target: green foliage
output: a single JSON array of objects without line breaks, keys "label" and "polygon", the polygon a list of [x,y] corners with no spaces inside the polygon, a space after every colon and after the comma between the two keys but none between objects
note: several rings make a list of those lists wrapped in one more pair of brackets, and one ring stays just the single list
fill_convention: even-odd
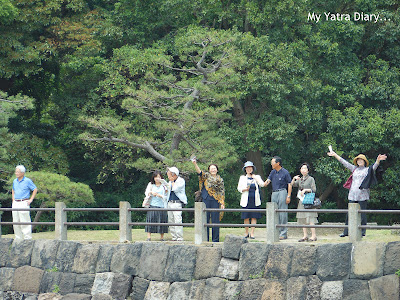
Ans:
[{"label": "green foliage", "polygon": [[18,11],[11,1],[7,0],[0,0],[0,24],[6,24],[12,21],[12,19],[16,17],[18,13]]},{"label": "green foliage", "polygon": [[100,110],[96,109],[95,116],[88,118],[86,116],[80,119],[87,124],[89,130],[80,136],[83,140],[92,141],[118,142],[137,149],[139,156],[135,162],[126,162],[138,170],[150,170],[168,165],[189,166],[188,159],[193,152],[198,156],[200,161],[209,162],[217,159],[222,166],[229,165],[236,160],[232,147],[228,146],[219,132],[220,121],[229,118],[227,111],[232,107],[231,99],[240,94],[232,88],[237,80],[236,70],[244,61],[234,44],[238,34],[233,31],[218,31],[195,27],[190,27],[180,31],[164,44],[156,44],[151,48],[142,50],[132,47],[123,47],[114,51],[114,57],[110,64],[106,66],[107,78],[101,83],[102,101]]}]

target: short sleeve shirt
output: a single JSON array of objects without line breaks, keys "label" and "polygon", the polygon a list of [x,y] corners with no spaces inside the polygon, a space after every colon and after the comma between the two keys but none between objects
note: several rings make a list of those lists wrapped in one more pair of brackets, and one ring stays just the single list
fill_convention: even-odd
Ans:
[{"label": "short sleeve shirt", "polygon": [[274,191],[282,189],[287,189],[288,185],[291,181],[291,177],[289,173],[286,169],[282,167],[279,171],[273,170],[271,172],[268,178],[271,182],[272,186],[272,190]]},{"label": "short sleeve shirt", "polygon": [[29,199],[31,191],[35,190],[37,188],[31,179],[27,178],[28,177],[23,177],[20,182],[19,180],[18,182],[18,178],[14,179],[13,183],[14,197],[16,200]]}]

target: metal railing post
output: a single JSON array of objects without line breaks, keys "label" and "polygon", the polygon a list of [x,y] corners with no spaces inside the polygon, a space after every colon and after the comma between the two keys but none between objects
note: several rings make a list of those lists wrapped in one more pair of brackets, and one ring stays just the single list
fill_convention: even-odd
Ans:
[{"label": "metal railing post", "polygon": [[361,206],[357,203],[349,203],[348,208],[348,231],[350,243],[351,242],[361,241],[362,235],[362,231],[359,227],[361,224],[361,214],[359,213],[360,207]]},{"label": "metal railing post", "polygon": [[204,202],[195,202],[194,222],[195,232],[195,244],[202,244],[203,242],[207,240],[207,232],[208,228],[204,226],[207,222],[206,216],[206,212],[204,210],[206,207]]},{"label": "metal railing post", "polygon": [[279,218],[278,212],[276,212],[276,209],[278,209],[277,203],[273,202],[267,202],[266,212],[267,238],[267,243],[270,244],[274,243],[279,241],[279,229],[275,226],[278,224]]},{"label": "metal railing post", "polygon": [[131,223],[131,213],[129,210],[131,207],[130,203],[125,201],[121,201],[120,203],[119,212],[119,242],[122,243],[126,241],[132,241],[132,226],[128,224]]},{"label": "metal railing post", "polygon": [[61,202],[56,202],[55,205],[55,239],[58,240],[67,240],[67,225],[63,224],[68,221],[67,220],[67,212],[63,210],[67,207],[66,206],[65,203]]}]

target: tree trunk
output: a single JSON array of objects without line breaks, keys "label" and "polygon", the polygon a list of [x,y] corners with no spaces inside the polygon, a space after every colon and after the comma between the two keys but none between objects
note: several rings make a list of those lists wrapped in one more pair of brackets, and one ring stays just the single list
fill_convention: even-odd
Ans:
[{"label": "tree trunk", "polygon": [[[36,214],[33,222],[39,222],[39,220],[43,212],[44,211],[37,211],[37,213]],[[40,208],[46,208],[47,206],[46,207],[46,203],[47,202],[43,201],[40,206]],[[32,232],[36,227],[36,225],[32,225]]]},{"label": "tree trunk", "polygon": [[320,198],[321,202],[324,202],[332,192],[335,188],[335,186],[333,182],[330,182],[330,183],[326,189],[324,190],[322,194],[320,194],[319,200]]}]

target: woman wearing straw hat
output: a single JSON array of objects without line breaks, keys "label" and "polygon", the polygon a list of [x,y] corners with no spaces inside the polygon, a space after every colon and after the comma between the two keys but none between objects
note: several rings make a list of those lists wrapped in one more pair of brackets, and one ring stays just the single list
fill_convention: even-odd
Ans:
[{"label": "woman wearing straw hat", "polygon": [[[260,195],[259,186],[264,187],[264,182],[259,175],[255,175],[256,168],[251,161],[247,161],[242,168],[246,175],[242,175],[239,180],[237,190],[242,194],[240,203],[241,207],[249,209],[249,212],[242,212],[241,218],[244,219],[244,224],[250,224],[250,219],[252,224],[257,224],[257,219],[261,218],[261,213],[256,212],[252,212],[251,209],[259,209],[261,204],[261,199]],[[245,237],[248,238],[254,239],[254,233],[255,227],[251,227],[251,232],[249,235],[249,229],[247,226],[245,229]]]},{"label": "woman wearing straw hat", "polygon": [[[352,172],[352,180],[348,196],[349,203],[359,203],[361,209],[363,210],[367,209],[367,202],[370,196],[370,188],[362,189],[359,188],[368,174],[368,168],[369,162],[364,154],[360,154],[353,159],[353,164],[349,163],[332,150],[326,154],[334,157],[348,169]],[[386,160],[387,156],[385,155],[379,154],[373,166],[372,167],[374,172],[376,170],[382,160]],[[365,213],[361,213],[361,224],[366,226],[367,222],[367,218]],[[346,227],[340,237],[344,237],[348,235],[348,230]],[[365,236],[366,229],[362,229],[362,235]],[[346,226],[348,223],[348,217],[346,214]]]}]

